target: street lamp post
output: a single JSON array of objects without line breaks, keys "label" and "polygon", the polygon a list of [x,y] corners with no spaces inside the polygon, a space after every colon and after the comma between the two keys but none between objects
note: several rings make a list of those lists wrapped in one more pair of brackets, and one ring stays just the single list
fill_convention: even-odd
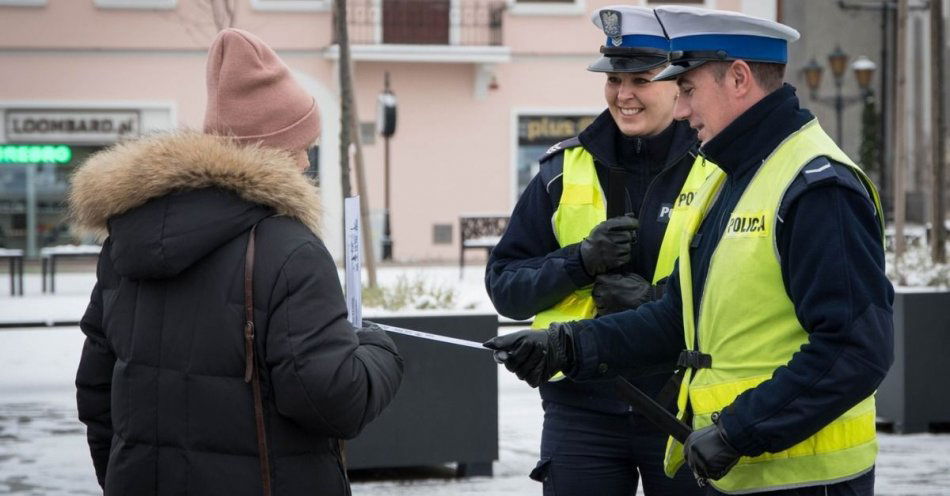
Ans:
[{"label": "street lamp post", "polygon": [[396,126],[396,98],[390,87],[389,73],[387,71],[384,78],[384,90],[378,97],[377,122],[378,132],[384,137],[384,229],[382,243],[382,260],[391,260],[393,253],[393,244],[391,235],[390,216],[390,139],[394,134]]},{"label": "street lamp post", "polygon": [[834,79],[835,93],[832,97],[819,96],[818,91],[821,83],[823,68],[814,58],[804,67],[805,78],[813,100],[825,105],[833,107],[836,114],[837,143],[842,145],[843,135],[843,112],[846,107],[856,103],[865,101],[871,94],[870,85],[876,66],[871,60],[864,56],[858,57],[851,66],[858,84],[862,91],[861,95],[851,96],[842,95],[842,88],[848,60],[848,55],[842,51],[840,47],[836,47],[836,49],[828,55],[828,63]]}]

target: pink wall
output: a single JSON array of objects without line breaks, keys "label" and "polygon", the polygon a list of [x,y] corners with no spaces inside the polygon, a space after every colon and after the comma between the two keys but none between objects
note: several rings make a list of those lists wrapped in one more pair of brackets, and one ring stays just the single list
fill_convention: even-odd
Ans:
[{"label": "pink wall", "polygon": [[[46,7],[0,7],[0,47],[60,48],[75,49],[89,48],[156,49],[206,48],[217,31],[209,13],[201,7],[202,2],[194,0],[179,0],[177,9],[170,10],[114,9],[96,8],[91,0],[49,0]],[[330,13],[259,11],[252,9],[248,0],[238,1],[237,26],[254,32],[277,48],[300,47],[313,48],[329,45],[331,34]]]},{"label": "pink wall", "polygon": [[[603,75],[584,70],[597,56],[603,35],[589,22],[589,12],[612,1],[592,0],[583,12],[570,15],[527,15],[510,12],[504,16],[504,40],[511,53],[510,62],[497,64],[492,69],[499,87],[480,99],[475,96],[476,63],[356,62],[357,100],[361,122],[375,121],[376,98],[382,87],[384,71],[389,71],[399,104],[399,127],[392,141],[392,226],[397,260],[455,259],[458,252],[458,215],[463,213],[510,212],[513,207],[513,109],[603,109]],[[197,2],[184,0],[172,11],[96,9],[92,0],[50,0],[45,8],[0,7],[0,63],[6,70],[0,81],[0,101],[23,103],[47,101],[108,101],[174,102],[179,126],[200,128],[205,104],[204,66],[207,47],[215,31],[208,15],[197,8]],[[325,87],[324,106],[336,106],[336,61],[324,56],[331,39],[331,15],[327,12],[262,12],[251,9],[249,0],[240,0],[236,26],[255,32],[279,50],[289,66]],[[383,209],[383,142],[378,137],[375,144],[365,146],[368,194],[372,210]],[[437,223],[453,225],[453,245],[434,245],[431,226]],[[718,5],[740,8],[741,0],[719,0]],[[339,191],[339,184],[323,184],[325,191]],[[329,133],[338,133],[338,127],[324,123]]]}]

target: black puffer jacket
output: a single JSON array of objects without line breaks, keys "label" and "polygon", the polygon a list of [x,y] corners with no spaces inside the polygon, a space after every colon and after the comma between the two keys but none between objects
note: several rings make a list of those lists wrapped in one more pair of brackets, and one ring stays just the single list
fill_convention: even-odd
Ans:
[{"label": "black puffer jacket", "polygon": [[71,206],[81,226],[109,230],[98,267],[98,281],[81,326],[87,337],[76,380],[79,417],[86,424],[95,469],[106,495],[261,495],[261,483],[251,387],[244,382],[243,314],[243,269],[249,230],[257,222],[254,286],[255,321],[265,400],[264,405],[274,495],[340,495],[350,493],[335,440],[354,437],[388,405],[400,383],[403,365],[391,340],[379,331],[355,331],[348,321],[335,264],[315,232],[320,213],[317,192],[297,170],[292,158],[274,150],[240,147],[218,138],[193,133],[154,137],[119,146],[94,156],[74,175]]}]

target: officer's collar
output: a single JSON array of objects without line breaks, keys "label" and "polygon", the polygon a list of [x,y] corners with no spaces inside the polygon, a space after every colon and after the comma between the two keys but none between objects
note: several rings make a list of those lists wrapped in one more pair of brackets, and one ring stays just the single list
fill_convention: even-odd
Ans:
[{"label": "officer's collar", "polygon": [[739,175],[762,162],[782,141],[809,121],[813,119],[813,115],[806,109],[801,109],[793,86],[785,84],[762,99],[743,113],[711,140],[701,146],[701,153],[729,175]]},{"label": "officer's collar", "polygon": [[578,137],[585,149],[593,155],[598,162],[608,167],[621,167],[617,150],[619,142],[637,140],[642,140],[644,148],[641,153],[645,153],[644,157],[651,157],[651,162],[655,162],[662,168],[669,165],[668,160],[682,156],[695,142],[695,134],[684,124],[673,121],[670,126],[655,137],[643,138],[625,138],[620,131],[609,111],[605,110],[586,129],[582,131]]}]

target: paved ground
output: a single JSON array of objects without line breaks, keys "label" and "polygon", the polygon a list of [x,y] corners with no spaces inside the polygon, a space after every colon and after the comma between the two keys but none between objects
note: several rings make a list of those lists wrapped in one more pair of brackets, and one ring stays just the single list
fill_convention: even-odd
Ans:
[{"label": "paved ground", "polygon": [[[76,419],[72,381],[82,341],[81,333],[75,328],[1,330],[0,338],[0,494],[57,496],[68,495],[101,494],[94,479],[85,441],[83,427]],[[353,495],[483,495],[540,494],[540,486],[526,477],[538,457],[541,413],[536,393],[506,373],[499,376],[500,459],[495,464],[495,477],[455,479],[446,468],[384,473],[354,481]],[[887,496],[950,496],[950,435],[923,435],[901,436],[882,434],[878,473],[877,494]]]},{"label": "paved ground", "polygon": [[[82,426],[76,419],[73,381],[83,337],[76,327],[54,328],[0,329],[0,494],[57,496],[64,495],[102,494],[95,481]],[[507,373],[499,373],[499,459],[494,466],[494,477],[454,478],[450,467],[376,473],[354,480],[353,493],[358,496],[377,495],[409,496],[541,494],[541,487],[526,476],[537,461],[541,422],[541,411],[537,393]],[[950,496],[950,435],[918,435],[902,436],[881,434],[876,494],[886,496]],[[13,298],[0,293],[0,322],[61,320],[75,322],[84,311],[95,276],[88,273],[63,273],[57,279],[57,295],[40,295],[38,274],[27,274],[25,298]],[[460,281],[456,267],[388,267],[380,271],[381,282],[404,275],[413,278],[423,274],[426,279],[457,288],[460,307],[490,309],[481,281],[483,268],[468,267]]]}]

